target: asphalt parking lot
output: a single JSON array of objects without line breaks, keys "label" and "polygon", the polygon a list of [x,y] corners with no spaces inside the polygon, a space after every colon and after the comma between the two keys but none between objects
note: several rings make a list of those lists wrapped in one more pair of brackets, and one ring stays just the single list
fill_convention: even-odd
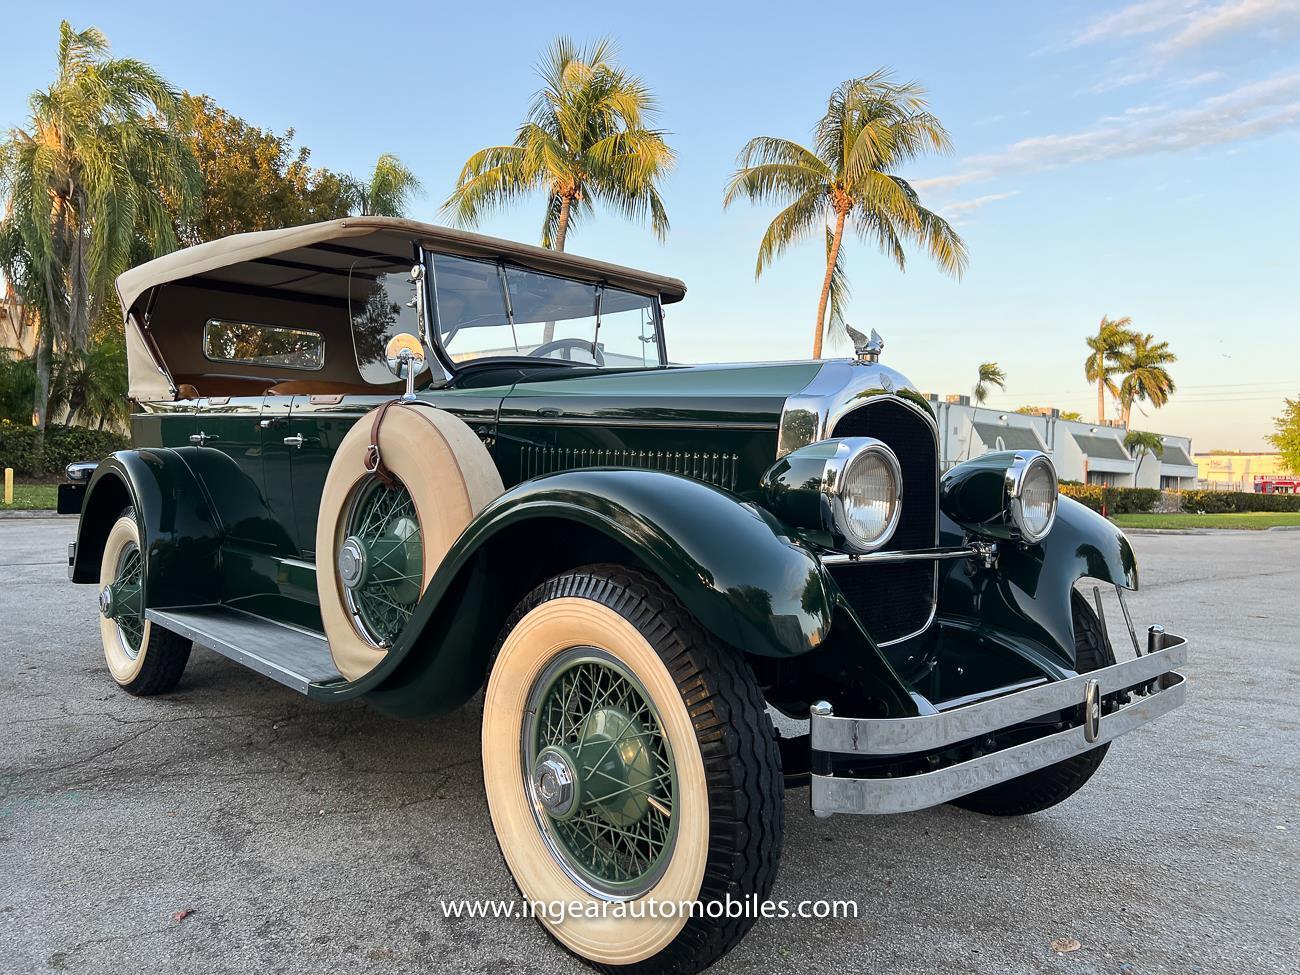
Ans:
[{"label": "asphalt parking lot", "polygon": [[[164,698],[134,699],[116,689],[102,664],[92,590],[67,583],[63,556],[75,525],[69,520],[0,520],[0,730],[0,972],[577,972],[585,969],[554,947],[532,921],[444,920],[436,899],[514,895],[490,832],[479,772],[477,703],[442,719],[401,723],[360,705],[319,706],[210,652],[196,650],[180,689]],[[763,921],[714,971],[1066,973],[1294,973],[1300,969],[1300,710],[1300,531],[1137,537],[1145,588],[1131,600],[1140,625],[1158,621],[1192,640],[1189,704],[1153,726],[1117,742],[1094,781],[1072,801],[1022,820],[992,820],[950,808],[899,817],[813,819],[804,789],[787,794],[787,836],[776,898],[854,898],[863,905],[859,920]],[[1052,952],[1053,938],[1077,938],[1082,948],[1064,955]]]}]

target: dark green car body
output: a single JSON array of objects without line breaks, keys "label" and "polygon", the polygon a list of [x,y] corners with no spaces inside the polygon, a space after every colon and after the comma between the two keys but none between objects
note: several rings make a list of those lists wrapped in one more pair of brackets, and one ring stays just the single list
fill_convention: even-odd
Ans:
[{"label": "dark green car body", "polygon": [[[1070,591],[1082,576],[1129,589],[1138,584],[1132,550],[1113,524],[1062,498],[1051,533],[1034,546],[1003,539],[980,559],[965,549],[973,536],[941,512],[938,434],[932,409],[905,377],[874,360],[609,368],[511,360],[459,368],[447,357],[447,382],[428,384],[416,397],[463,420],[488,448],[506,491],[475,516],[443,558],[408,624],[380,664],[360,679],[311,681],[306,693],[329,702],[363,696],[384,710],[416,716],[457,707],[481,688],[502,626],[521,597],[541,581],[573,567],[612,562],[636,567],[660,579],[712,635],[746,654],[770,704],[788,714],[806,714],[809,702],[831,696],[846,711],[873,717],[908,717],[1075,675]],[[147,608],[223,606],[313,632],[322,630],[315,575],[333,556],[314,551],[322,487],[343,436],[391,393],[185,395],[174,381],[171,395],[139,404],[132,417],[133,448],[103,460],[87,486],[69,572],[75,582],[95,583],[108,526],[130,505],[142,526]],[[868,564],[829,557],[818,534],[786,522],[770,509],[762,489],[765,474],[794,449],[835,436],[881,436],[902,459],[907,514],[886,552],[943,552],[943,557]],[[155,300],[154,291],[123,289],[129,328]],[[519,262],[544,267],[546,253],[528,249]]]}]

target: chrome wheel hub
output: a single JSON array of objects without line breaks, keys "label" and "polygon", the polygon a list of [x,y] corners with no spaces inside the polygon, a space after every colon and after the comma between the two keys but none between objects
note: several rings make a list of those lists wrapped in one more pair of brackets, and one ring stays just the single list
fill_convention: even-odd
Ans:
[{"label": "chrome wheel hub", "polygon": [[540,753],[532,774],[532,786],[534,797],[550,817],[561,820],[569,818],[580,804],[580,787],[573,760],[565,749],[551,745]]},{"label": "chrome wheel hub", "polygon": [[362,585],[365,579],[367,565],[366,550],[363,542],[353,536],[346,539],[340,549],[338,557],[338,570],[340,579],[345,586],[352,591]]},{"label": "chrome wheel hub", "polygon": [[116,610],[114,603],[111,586],[104,586],[99,593],[99,609],[102,616],[107,619],[112,619]]}]

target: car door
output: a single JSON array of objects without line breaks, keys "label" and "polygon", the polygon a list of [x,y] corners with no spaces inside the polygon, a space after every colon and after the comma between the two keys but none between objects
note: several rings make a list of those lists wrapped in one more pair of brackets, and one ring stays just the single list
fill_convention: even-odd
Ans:
[{"label": "car door", "polygon": [[[303,559],[316,559],[315,542],[322,493],[335,453],[348,431],[372,410],[392,397],[388,395],[313,395],[294,397],[284,435],[290,472],[288,483],[293,497],[284,500],[274,499],[273,504],[278,510],[291,502],[293,509],[293,539]],[[466,422],[491,451],[493,445],[497,415],[508,386],[468,390],[448,389],[427,391],[420,394],[420,400],[452,413]],[[266,456],[271,457],[276,448],[268,443]]]},{"label": "car door", "polygon": [[187,452],[192,467],[204,485],[221,525],[228,546],[261,551],[286,552],[291,542],[279,514],[269,506],[264,489],[263,441],[275,432],[262,427],[263,396],[208,397],[200,399],[194,420],[194,432],[188,436],[194,449]]}]

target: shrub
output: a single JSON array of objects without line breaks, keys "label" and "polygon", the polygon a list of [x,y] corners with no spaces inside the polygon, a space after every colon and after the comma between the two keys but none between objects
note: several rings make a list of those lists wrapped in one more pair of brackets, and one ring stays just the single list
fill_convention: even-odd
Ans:
[{"label": "shrub", "polygon": [[1194,513],[1267,512],[1300,512],[1300,495],[1268,494],[1249,492],[1237,492],[1195,490],[1182,492],[1182,511]]},{"label": "shrub", "polygon": [[1160,499],[1161,493],[1158,489],[1113,487],[1087,484],[1064,484],[1060,485],[1060,493],[1084,504],[1093,510],[1099,512],[1103,510],[1103,505],[1108,514],[1131,513],[1143,513],[1152,511]]},{"label": "shrub", "polygon": [[11,466],[17,474],[24,476],[61,475],[66,465],[77,460],[101,460],[113,452],[130,446],[127,438],[110,431],[100,431],[77,427],[49,427],[46,431],[44,448],[37,451],[37,430],[28,424],[16,424],[8,420],[0,420],[0,469]]}]

